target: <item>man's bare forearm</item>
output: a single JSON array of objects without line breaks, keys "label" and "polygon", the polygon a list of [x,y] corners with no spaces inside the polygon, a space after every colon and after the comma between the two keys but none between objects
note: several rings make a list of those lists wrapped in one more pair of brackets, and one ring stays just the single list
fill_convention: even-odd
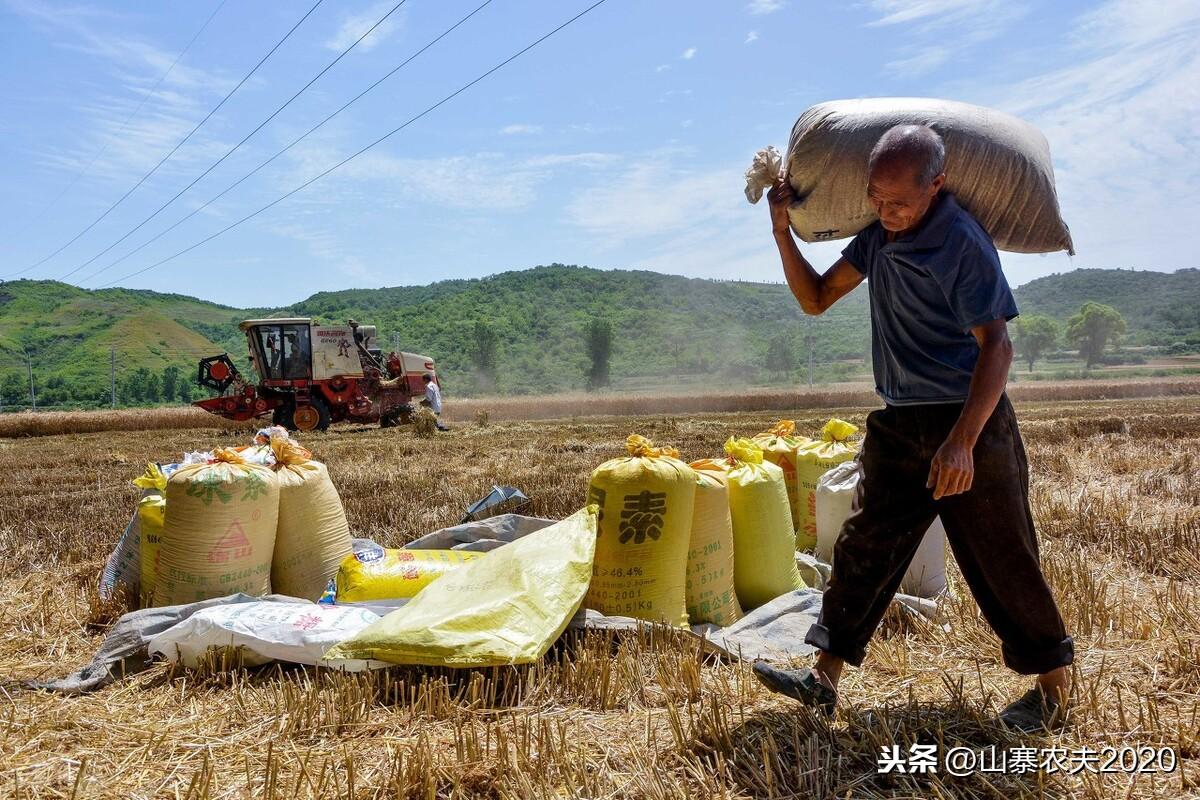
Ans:
[{"label": "man's bare forearm", "polygon": [[816,315],[821,313],[828,307],[823,303],[822,278],[802,255],[789,229],[777,230],[773,232],[780,254],[786,280],[792,292],[797,299],[805,313]]},{"label": "man's bare forearm", "polygon": [[1013,347],[1006,334],[985,341],[981,346],[980,354],[972,376],[967,398],[958,421],[952,430],[949,438],[956,439],[969,447],[973,447],[987,421],[990,417],[1006,387],[1007,379],[1013,356]]}]

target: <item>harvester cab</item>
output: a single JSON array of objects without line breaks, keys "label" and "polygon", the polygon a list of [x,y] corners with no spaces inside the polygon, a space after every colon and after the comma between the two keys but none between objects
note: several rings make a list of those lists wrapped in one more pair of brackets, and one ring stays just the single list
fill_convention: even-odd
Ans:
[{"label": "harvester cab", "polygon": [[221,394],[194,404],[229,419],[246,420],[271,414],[273,422],[295,431],[324,430],[330,423],[345,420],[380,423],[384,427],[411,421],[414,398],[424,394],[423,374],[437,372],[432,358],[405,352],[384,353],[377,345],[377,328],[350,320],[344,325],[325,325],[308,318],[247,320],[238,326],[247,336],[250,363],[257,375],[257,383],[245,380],[227,353],[200,360],[197,382]]}]

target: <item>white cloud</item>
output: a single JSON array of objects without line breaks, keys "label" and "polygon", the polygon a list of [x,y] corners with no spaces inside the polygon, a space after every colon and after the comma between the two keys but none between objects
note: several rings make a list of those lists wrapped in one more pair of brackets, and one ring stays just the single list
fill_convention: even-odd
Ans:
[{"label": "white cloud", "polygon": [[929,74],[961,55],[974,51],[983,43],[1000,36],[1028,12],[1027,6],[1013,0],[870,0],[870,6],[882,16],[868,22],[871,27],[907,25],[901,45],[897,49],[897,57],[884,64],[884,74],[895,78],[911,78]]},{"label": "white cloud", "polygon": [[885,26],[919,21],[926,22],[936,22],[980,13],[986,11],[987,7],[995,4],[990,0],[870,0],[870,6],[884,15],[868,24],[876,26]]},{"label": "white cloud", "polygon": [[783,8],[785,4],[782,0],[751,0],[747,6],[747,10],[750,14],[757,15],[770,14]]},{"label": "white cloud", "polygon": [[[343,16],[337,32],[324,43],[325,47],[336,52],[342,52],[365,33],[395,5],[391,0],[383,0],[358,14]],[[400,9],[393,13],[355,47],[356,51],[368,51],[379,45],[395,32],[404,19],[404,10]]]},{"label": "white cloud", "polygon": [[745,39],[744,44],[749,44],[754,42],[759,39],[759,35],[757,31],[749,31]]},{"label": "white cloud", "polygon": [[[420,159],[399,157],[380,151],[370,151],[350,162],[322,181],[323,191],[305,194],[305,203],[321,206],[346,206],[359,203],[385,204],[394,207],[406,205],[500,212],[527,209],[537,201],[539,189],[562,172],[602,168],[616,157],[600,152],[548,153],[517,159],[503,153],[480,153]],[[290,188],[321,172],[345,156],[328,138],[324,141],[302,144],[287,154],[294,168],[281,178],[280,188]]]},{"label": "white cloud", "polygon": [[689,47],[683,52],[680,57],[683,60],[691,60],[695,56],[697,52],[697,48],[693,47]]},{"label": "white cloud", "polygon": [[[178,53],[165,51],[146,41],[106,30],[126,24],[112,13],[86,7],[53,7],[25,0],[8,0],[6,7],[51,38],[54,47],[90,55],[100,61],[100,69],[113,73],[122,92],[93,97],[76,104],[79,136],[69,149],[35,153],[37,164],[75,174],[90,164],[89,177],[121,182],[152,167],[193,128],[220,95],[232,89],[236,82],[219,74],[195,68],[182,61],[175,63]],[[198,165],[210,163],[228,149],[229,143],[213,138],[221,123],[215,120],[204,127],[158,171],[165,175],[192,174]]]},{"label": "white cloud", "polygon": [[681,122],[681,126],[685,128],[689,128],[693,125],[694,121],[691,119],[686,119]]},{"label": "white cloud", "polygon": [[510,124],[501,129],[500,133],[504,135],[537,134],[542,133],[543,129],[541,125],[525,124]]},{"label": "white cloud", "polygon": [[1077,251],[1088,266],[1132,266],[1169,269],[1195,265],[1195,248],[1164,247],[1157,249],[1153,264],[1145,261],[1149,243],[1177,241],[1180,233],[1194,226],[1195,209],[1200,208],[1200,167],[1192,156],[1200,145],[1200,82],[1200,6],[1193,2],[1146,2],[1142,0],[1111,0],[1077,19],[1069,37],[1075,46],[1068,66],[1021,81],[991,99],[991,103],[1019,115],[1039,126],[1051,144],[1064,216],[1071,225]]},{"label": "white cloud", "polygon": [[671,69],[671,66],[668,64],[659,64],[655,69],[656,72],[660,73]]}]

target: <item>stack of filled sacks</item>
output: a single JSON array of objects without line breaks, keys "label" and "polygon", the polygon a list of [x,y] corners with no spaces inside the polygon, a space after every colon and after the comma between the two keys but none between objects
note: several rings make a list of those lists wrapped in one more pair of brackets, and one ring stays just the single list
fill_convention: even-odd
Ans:
[{"label": "stack of filled sacks", "polygon": [[255,595],[275,593],[316,601],[352,547],[343,505],[324,464],[312,459],[311,453],[285,436],[273,436],[269,444],[219,449],[210,454],[195,454],[163,483],[162,494],[145,497],[138,509],[141,544],[141,583],[145,597],[152,605],[168,605],[205,600],[240,592]]}]

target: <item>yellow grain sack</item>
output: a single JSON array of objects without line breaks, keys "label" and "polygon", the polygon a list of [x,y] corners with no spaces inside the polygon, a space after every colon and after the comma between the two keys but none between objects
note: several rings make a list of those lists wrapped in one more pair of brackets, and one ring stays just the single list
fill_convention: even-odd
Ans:
[{"label": "yellow grain sack", "polygon": [[769,462],[764,462],[761,448],[750,439],[731,439],[724,445],[731,462],[728,474],[728,486],[735,556],[735,588],[742,608],[749,611],[783,594],[805,586],[798,573],[795,562],[794,539],[782,469]]},{"label": "yellow grain sack", "polygon": [[672,448],[655,448],[649,440],[633,434],[625,443],[630,457],[609,460],[592,472],[588,501],[599,506],[600,510],[593,576],[585,605],[605,614],[631,617],[678,626],[687,626],[686,587],[688,555],[697,477]]},{"label": "yellow grain sack", "polygon": [[351,550],[351,538],[342,502],[324,464],[311,459],[311,453],[289,439],[277,437],[270,442],[276,461],[275,470],[279,485],[279,512],[271,574],[272,590],[277,593],[312,600],[319,599],[327,584]]},{"label": "yellow grain sack", "polygon": [[728,495],[728,481],[725,466],[719,461],[703,460],[690,463],[697,477],[688,560],[686,591],[688,617],[691,624],[709,622],[724,627],[737,621],[742,615],[734,584],[734,545]]},{"label": "yellow grain sack", "polygon": [[597,540],[597,508],[591,505],[564,520],[498,548],[440,578],[405,605],[324,653],[324,661],[337,669],[339,659],[373,659],[395,663],[468,668],[538,662],[563,631],[580,606],[592,575],[592,559]]},{"label": "yellow grain sack", "polygon": [[763,449],[763,459],[780,467],[783,471],[789,500],[793,530],[799,530],[801,523],[802,496],[799,488],[797,465],[798,454],[801,449],[811,443],[811,439],[796,435],[794,420],[780,420],[770,429],[753,437],[753,441]]},{"label": "yellow grain sack", "polygon": [[817,541],[816,497],[818,484],[822,475],[838,464],[855,458],[858,452],[859,443],[847,441],[859,430],[852,424],[836,418],[828,421],[823,428],[821,438],[807,443],[800,450],[797,457],[797,480],[799,488],[799,517],[796,529],[796,549],[810,551],[815,548]]},{"label": "yellow grain sack", "polygon": [[411,598],[432,582],[446,574],[482,557],[483,553],[466,551],[386,549],[375,547],[358,551],[345,557],[336,573],[336,601],[342,603]]},{"label": "yellow grain sack", "polygon": [[154,598],[155,605],[183,604],[240,592],[259,596],[271,592],[270,575],[279,508],[279,483],[271,468],[247,462],[233,450],[219,449],[214,452],[215,462],[184,466],[170,476],[165,491],[166,509]]},{"label": "yellow grain sack", "polygon": [[161,540],[163,530],[166,504],[165,498],[160,494],[154,494],[145,497],[139,502],[137,512],[139,530],[140,564],[140,582],[143,606],[150,603],[157,578],[157,571]]}]

